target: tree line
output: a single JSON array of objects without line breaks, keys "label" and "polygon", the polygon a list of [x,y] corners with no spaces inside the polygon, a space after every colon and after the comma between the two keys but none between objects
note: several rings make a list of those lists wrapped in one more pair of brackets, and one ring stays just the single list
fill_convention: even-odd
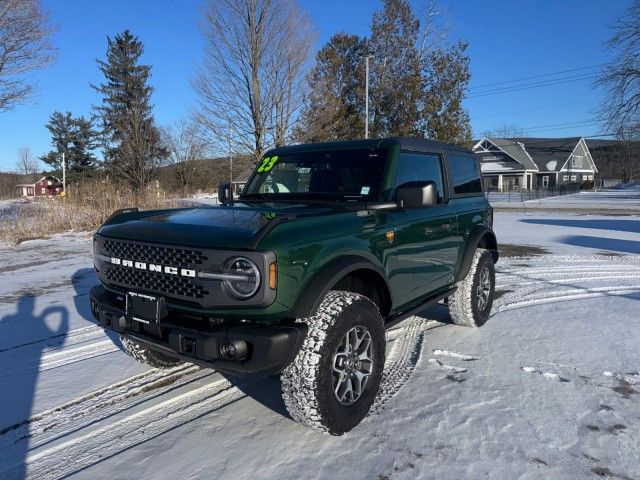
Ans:
[{"label": "tree line", "polygon": [[[54,171],[60,171],[63,153],[71,179],[90,176],[97,171],[136,189],[144,189],[154,177],[159,166],[170,164],[183,187],[193,180],[196,161],[226,151],[258,160],[266,149],[287,143],[362,138],[364,134],[364,67],[367,56],[370,62],[370,136],[418,135],[443,141],[467,144],[471,138],[468,114],[461,103],[469,80],[469,60],[464,41],[445,46],[441,29],[436,28],[436,6],[431,2],[420,19],[407,0],[383,0],[381,10],[373,15],[369,37],[337,33],[310,59],[317,37],[312,21],[295,0],[206,0],[202,6],[202,31],[205,41],[204,57],[191,82],[197,102],[187,118],[161,130],[155,121],[151,100],[153,89],[149,82],[152,67],[143,63],[144,46],[142,40],[128,30],[107,39],[106,57],[96,60],[104,81],[92,87],[100,97],[89,118],[58,111],[52,113],[46,126],[50,133],[52,149],[39,159]],[[12,12],[11,23],[23,21],[25,31],[37,31],[41,34],[25,39],[24,49],[35,52],[31,68],[41,68],[53,61],[55,52],[48,39],[55,28],[38,0],[19,2],[0,0],[0,19]],[[30,93],[30,87],[19,94],[16,89],[0,91],[6,98],[0,104],[9,110]]]},{"label": "tree line", "polygon": [[[106,55],[96,62],[104,81],[92,86],[100,100],[91,108],[91,117],[75,116],[70,112],[52,112],[46,127],[51,135],[52,149],[40,158],[53,171],[59,171],[63,152],[73,181],[99,172],[138,191],[147,187],[161,165],[171,164],[182,188],[194,182],[195,161],[229,152],[256,160],[269,148],[287,143],[363,138],[365,130],[365,63],[369,63],[369,131],[371,137],[410,135],[469,146],[471,141],[470,119],[463,102],[470,81],[468,43],[449,39],[435,1],[427,1],[419,12],[414,10],[408,0],[382,0],[381,9],[373,14],[369,35],[359,36],[344,32],[335,33],[312,57],[317,37],[312,21],[295,0],[205,0],[202,6],[202,33],[206,44],[201,63],[191,80],[196,102],[191,112],[171,126],[160,128],[154,118],[150,80],[152,66],[143,63],[144,45],[141,39],[128,30],[107,38]],[[0,0],[0,112],[10,111],[30,96],[34,90],[27,73],[50,65],[57,55],[50,38],[57,29],[39,0]],[[640,41],[640,1],[636,0],[616,28],[608,47],[618,56],[599,80],[609,93],[601,111],[604,123],[627,137],[637,130],[640,100],[640,76],[636,66]],[[33,154],[22,150],[20,160],[26,170],[33,167]]]}]

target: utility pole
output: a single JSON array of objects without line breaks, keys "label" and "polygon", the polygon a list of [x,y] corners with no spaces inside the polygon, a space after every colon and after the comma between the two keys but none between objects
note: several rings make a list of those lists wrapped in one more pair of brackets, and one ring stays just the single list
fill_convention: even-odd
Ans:
[{"label": "utility pole", "polygon": [[65,152],[62,152],[62,163],[63,183],[63,188],[64,196],[68,195],[67,194],[66,189],[66,169]]},{"label": "utility pole", "polygon": [[233,163],[232,152],[231,125],[230,118],[228,121],[228,133],[227,133],[229,160],[229,174],[230,176],[229,191],[231,198],[231,202],[233,202]]},{"label": "utility pole", "polygon": [[373,56],[368,54],[365,58],[365,139],[369,138],[369,59]]}]

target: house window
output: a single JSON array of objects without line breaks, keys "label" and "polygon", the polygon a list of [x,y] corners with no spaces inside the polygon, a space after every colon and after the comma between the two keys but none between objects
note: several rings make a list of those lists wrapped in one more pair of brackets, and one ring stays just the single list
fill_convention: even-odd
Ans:
[{"label": "house window", "polygon": [[589,181],[592,181],[593,179],[593,175],[588,175],[588,177],[587,177]]},{"label": "house window", "polygon": [[569,181],[569,176],[567,175],[563,175],[563,181]]},{"label": "house window", "polygon": [[42,195],[46,194],[46,188],[41,188],[40,190]]},{"label": "house window", "polygon": [[549,176],[543,176],[542,179],[542,186],[544,187],[548,187],[549,185]]},{"label": "house window", "polygon": [[571,162],[572,168],[581,168],[583,163],[583,156],[581,155],[573,155]]},{"label": "house window", "polygon": [[571,181],[574,182],[577,180],[577,176],[575,175],[571,175]]}]

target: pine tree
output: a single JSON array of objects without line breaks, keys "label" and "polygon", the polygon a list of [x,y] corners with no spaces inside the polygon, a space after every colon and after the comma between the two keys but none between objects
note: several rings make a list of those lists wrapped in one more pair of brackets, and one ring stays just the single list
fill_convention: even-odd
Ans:
[{"label": "pine tree", "polygon": [[45,126],[50,131],[53,149],[41,158],[43,162],[51,166],[56,172],[61,171],[62,153],[67,157],[72,144],[74,125],[74,120],[70,111],[65,113],[56,111],[51,114],[48,122]]},{"label": "pine tree", "polygon": [[372,136],[377,137],[415,135],[419,116],[419,106],[422,93],[422,83],[419,52],[416,46],[419,39],[420,23],[406,0],[383,0],[383,11],[374,13],[371,30],[371,51],[373,55],[371,67],[371,76]]},{"label": "pine tree", "polygon": [[51,133],[53,149],[41,158],[43,162],[49,165],[56,171],[61,171],[62,154],[64,152],[68,170],[72,174],[83,175],[96,169],[97,161],[94,152],[98,147],[98,138],[99,134],[95,129],[92,121],[86,119],[82,116],[76,118],[69,112],[64,113],[56,111],[52,113],[46,127]]},{"label": "pine tree", "polygon": [[295,131],[296,140],[303,142],[313,142],[331,140],[344,140],[364,137],[364,83],[365,73],[364,60],[367,49],[367,40],[352,34],[338,33],[316,54],[316,63],[309,75],[310,92],[301,116],[301,121]]},{"label": "pine tree", "polygon": [[151,73],[151,66],[138,64],[145,49],[142,42],[126,29],[123,33],[107,39],[108,44],[106,60],[97,60],[98,67],[105,77],[105,83],[92,87],[103,96],[102,103],[96,110],[101,119],[103,128],[105,165],[114,176],[127,182],[136,191],[143,190],[151,180],[159,163],[165,158],[167,153],[161,142],[161,136],[153,117],[151,101],[152,88],[148,83]]},{"label": "pine tree", "polygon": [[460,42],[448,49],[438,48],[429,53],[425,69],[425,84],[423,126],[425,136],[437,141],[462,145],[470,147],[472,142],[470,122],[468,114],[462,103],[470,79],[469,66],[469,58],[466,54],[467,43]]},{"label": "pine tree", "polygon": [[468,145],[471,139],[469,117],[462,103],[470,79],[469,58],[466,53],[467,43],[461,42],[447,48],[439,45],[440,33],[431,22],[437,14],[435,3],[431,3],[422,27],[407,0],[383,0],[383,10],[374,14],[370,39],[344,34],[335,35],[319,52],[309,78],[310,93],[299,121],[296,138],[302,141],[360,138],[364,130],[364,73],[365,57],[371,54],[370,95],[370,133],[372,137],[397,136],[423,136],[440,141]]}]

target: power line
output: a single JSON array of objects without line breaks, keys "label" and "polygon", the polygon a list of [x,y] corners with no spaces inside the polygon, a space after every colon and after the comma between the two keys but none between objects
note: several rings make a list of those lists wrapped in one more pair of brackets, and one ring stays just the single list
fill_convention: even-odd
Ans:
[{"label": "power line", "polygon": [[515,86],[487,91],[486,92],[472,93],[465,98],[474,98],[492,95],[515,92],[519,91],[548,86],[575,82],[585,80],[595,79],[598,75],[596,72],[591,74],[581,75],[550,80]]},{"label": "power line", "polygon": [[555,124],[543,125],[536,126],[530,127],[519,127],[516,129],[525,132],[535,131],[542,130],[559,130],[572,128],[585,127],[599,124],[601,122],[590,120],[585,121],[567,122]]},{"label": "power line", "polygon": [[572,106],[582,104],[584,104],[586,99],[579,101],[575,102],[558,104],[528,109],[519,110],[515,111],[484,115],[477,116],[473,116],[474,119],[488,118],[504,116],[530,112],[544,110],[553,109],[568,106]]},{"label": "power line", "polygon": [[[638,133],[640,132],[640,128],[632,129],[624,132],[604,133],[604,132],[591,135],[576,135],[576,137],[584,138],[586,139],[593,138],[595,139],[603,137],[618,137],[616,136]],[[526,145],[534,145],[537,139],[539,142],[544,143],[548,140],[547,138],[523,137],[526,138]]]},{"label": "power line", "polygon": [[558,75],[572,72],[596,68],[606,65],[605,63],[589,66],[581,67],[565,70],[535,75],[527,77],[499,82],[490,83],[482,85],[469,87],[472,90],[501,85],[512,83],[516,83],[522,81],[545,77]]},{"label": "power line", "polygon": [[525,127],[520,129],[525,131],[532,130],[558,129],[571,128],[583,126],[587,126],[596,125],[601,122],[590,120],[586,120],[588,121],[568,122],[548,125],[544,125],[532,127]]}]

